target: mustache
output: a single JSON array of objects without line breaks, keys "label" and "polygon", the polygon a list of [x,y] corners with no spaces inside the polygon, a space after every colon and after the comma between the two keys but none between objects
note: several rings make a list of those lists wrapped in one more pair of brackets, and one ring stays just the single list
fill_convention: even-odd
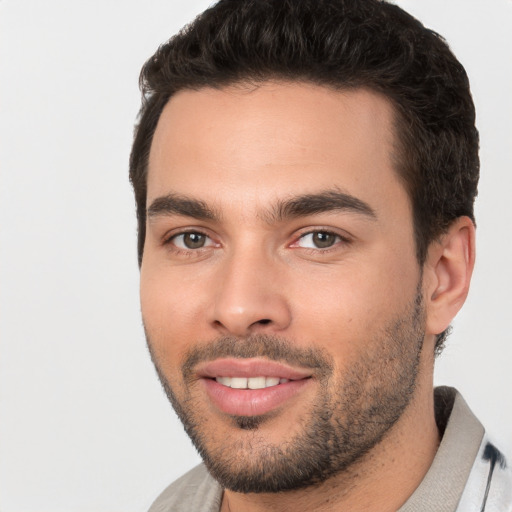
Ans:
[{"label": "mustache", "polygon": [[302,348],[286,339],[275,336],[260,334],[254,334],[243,338],[228,336],[224,336],[192,348],[188,351],[183,360],[182,367],[182,373],[185,380],[194,379],[195,369],[198,364],[208,362],[222,358],[233,358],[244,359],[260,357],[313,371],[321,377],[330,375],[334,367],[333,358],[324,350],[316,347]]}]

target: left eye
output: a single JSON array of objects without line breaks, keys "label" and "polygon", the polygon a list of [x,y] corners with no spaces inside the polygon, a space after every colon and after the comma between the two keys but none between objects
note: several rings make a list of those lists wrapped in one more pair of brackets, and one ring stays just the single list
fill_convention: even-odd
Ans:
[{"label": "left eye", "polygon": [[173,244],[178,248],[188,250],[199,249],[213,245],[213,241],[206,235],[202,233],[198,232],[188,232],[186,233],[178,234],[171,239]]},{"label": "left eye", "polygon": [[300,237],[297,243],[299,247],[307,248],[322,249],[330,248],[341,240],[340,236],[334,233],[326,231],[317,231],[313,232],[307,233]]}]

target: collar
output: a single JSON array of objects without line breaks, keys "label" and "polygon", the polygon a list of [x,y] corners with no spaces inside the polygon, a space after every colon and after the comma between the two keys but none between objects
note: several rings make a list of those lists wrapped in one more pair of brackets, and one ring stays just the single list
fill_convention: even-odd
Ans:
[{"label": "collar", "polygon": [[398,512],[416,512],[426,510],[434,510],[438,512],[455,512],[462,495],[481,445],[484,434],[484,428],[472,412],[462,397],[455,389],[448,387],[437,387],[434,392],[435,401],[436,421],[442,435],[442,439],[432,465],[418,488]]}]

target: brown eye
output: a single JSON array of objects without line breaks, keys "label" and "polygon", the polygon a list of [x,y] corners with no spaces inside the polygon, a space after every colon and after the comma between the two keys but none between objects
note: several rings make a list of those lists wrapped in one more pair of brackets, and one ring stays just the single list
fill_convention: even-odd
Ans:
[{"label": "brown eye", "polygon": [[340,236],[334,233],[326,231],[316,231],[305,234],[301,237],[298,243],[299,246],[306,248],[323,249],[330,248],[341,240]]},{"label": "brown eye", "polygon": [[324,248],[331,247],[336,241],[336,235],[326,232],[315,232],[312,237],[314,245],[319,248]]},{"label": "brown eye", "polygon": [[205,234],[198,232],[187,232],[175,236],[172,240],[173,244],[177,247],[181,249],[188,249],[192,250],[196,249],[200,249],[209,245],[211,245],[211,240]]}]

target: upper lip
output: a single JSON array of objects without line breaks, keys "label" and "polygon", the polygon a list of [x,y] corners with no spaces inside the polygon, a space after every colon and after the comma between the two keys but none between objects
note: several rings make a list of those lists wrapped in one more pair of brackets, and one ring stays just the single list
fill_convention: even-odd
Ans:
[{"label": "upper lip", "polygon": [[257,358],[242,359],[234,358],[223,358],[208,362],[199,364],[197,368],[197,373],[201,378],[232,377],[254,377],[259,376],[284,378],[290,380],[298,380],[310,377],[312,376],[312,372],[305,369],[294,368],[282,363],[265,359]]}]

